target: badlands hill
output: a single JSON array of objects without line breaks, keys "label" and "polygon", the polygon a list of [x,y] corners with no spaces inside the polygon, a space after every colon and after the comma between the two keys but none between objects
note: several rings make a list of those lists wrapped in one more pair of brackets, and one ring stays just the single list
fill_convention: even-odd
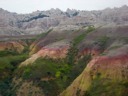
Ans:
[{"label": "badlands hill", "polygon": [[106,26],[123,25],[127,25],[128,23],[128,6],[125,5],[120,8],[116,8],[112,9],[108,8],[103,10],[97,11],[83,11],[67,9],[66,13],[58,9],[53,9],[45,11],[38,11],[28,14],[22,14],[12,13],[2,9],[0,9],[0,34],[3,35],[16,35],[33,34],[37,34],[45,32],[50,28],[57,28],[58,31],[58,28],[62,30],[79,29],[80,26],[86,26],[90,25],[99,26],[108,25]]},{"label": "badlands hill", "polygon": [[128,92],[128,6],[122,6],[124,7],[111,9],[109,8],[103,10],[97,11],[86,11],[72,10],[68,9],[65,13],[58,9],[53,9],[46,11],[40,11],[34,12],[30,14],[21,14],[13,13],[0,9],[0,73],[0,95],[3,96],[127,96]]}]

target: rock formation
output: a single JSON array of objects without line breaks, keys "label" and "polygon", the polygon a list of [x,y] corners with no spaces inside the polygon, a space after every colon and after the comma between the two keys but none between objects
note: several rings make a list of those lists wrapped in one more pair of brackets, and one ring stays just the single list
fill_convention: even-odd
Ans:
[{"label": "rock formation", "polygon": [[85,11],[73,10],[67,9],[66,13],[58,9],[53,9],[46,11],[37,11],[30,14],[20,14],[12,13],[2,9],[0,9],[0,34],[3,35],[15,35],[34,34],[39,34],[45,32],[50,28],[54,28],[54,27],[58,29],[58,28],[62,30],[78,29],[81,26],[95,25],[96,26],[109,25],[107,26],[122,25],[127,25],[128,18],[127,17],[128,13],[127,11],[128,7],[125,5],[120,8],[116,8],[112,9],[108,8],[103,10],[97,11]]},{"label": "rock formation", "polygon": [[[0,51],[3,52],[13,50],[21,54],[8,55],[8,53],[4,53],[5,56],[1,56],[0,61],[0,74],[2,77],[0,84],[0,95],[4,96],[8,96],[8,94],[14,96],[29,96],[27,95],[36,96],[126,96],[128,93],[128,29],[128,6],[123,6],[120,8],[106,9],[98,11],[83,11],[67,9],[68,11],[64,12],[58,9],[53,9],[45,11],[37,11],[30,14],[22,14],[12,13],[2,9],[0,9]],[[4,88],[8,90],[6,94]],[[27,50],[24,49],[27,48]]]}]

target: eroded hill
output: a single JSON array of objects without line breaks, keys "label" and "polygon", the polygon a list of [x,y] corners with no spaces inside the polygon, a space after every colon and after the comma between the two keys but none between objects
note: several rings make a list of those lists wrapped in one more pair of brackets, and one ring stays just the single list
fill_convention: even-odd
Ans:
[{"label": "eroded hill", "polygon": [[[0,91],[2,96],[7,96],[9,93],[12,96],[36,96],[34,95],[43,96],[95,96],[114,96],[126,96],[127,92],[128,92],[127,88],[128,78],[127,72],[128,62],[128,38],[127,40],[128,34],[128,26],[118,26],[110,27],[106,26],[102,27],[86,26],[88,27],[81,27],[77,30],[60,30],[58,31],[53,29],[41,35],[36,37],[37,39],[25,40],[21,39],[21,41],[14,40],[10,41],[1,41],[0,45],[1,45],[1,67],[1,75],[4,77],[1,77],[1,91]],[[8,92],[4,93],[5,90],[8,85]]]},{"label": "eroded hill", "polygon": [[[8,12],[1,9],[0,11],[0,15],[5,15],[5,17],[0,17],[2,21],[0,25],[0,30],[1,34],[0,39],[0,93],[1,96],[127,96],[128,92],[128,35],[127,14],[123,14],[127,12],[127,6],[124,6],[120,8],[110,9],[106,9],[102,11],[94,11],[90,12],[86,11],[68,10],[65,12],[60,11],[59,9],[34,13],[25,15],[20,15],[13,13]],[[121,13],[118,15],[116,14]],[[34,33],[37,32],[37,34]]]}]

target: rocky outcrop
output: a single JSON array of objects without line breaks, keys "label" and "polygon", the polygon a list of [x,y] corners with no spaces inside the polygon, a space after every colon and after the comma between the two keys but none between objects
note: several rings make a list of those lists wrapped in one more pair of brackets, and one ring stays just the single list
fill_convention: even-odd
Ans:
[{"label": "rocky outcrop", "polygon": [[[128,31],[128,19],[127,15],[128,11],[128,7],[124,6],[120,8],[107,9],[99,11],[84,11],[72,10],[68,9],[65,13],[58,9],[53,9],[46,11],[40,11],[34,12],[30,14],[21,14],[11,13],[0,8],[0,51],[8,50],[9,52],[12,51],[20,53],[26,51],[25,48],[27,45],[27,52],[28,50],[28,45],[33,42],[30,48],[29,58],[24,61],[21,60],[20,65],[16,60],[14,63],[14,67],[17,68],[16,72],[18,73],[13,79],[12,83],[15,83],[8,87],[13,87],[16,95],[19,96],[29,96],[27,95],[36,96],[42,96],[47,95],[48,91],[52,93],[51,83],[54,89],[58,91],[53,95],[59,94],[61,96],[119,96],[126,96],[128,89],[127,90],[128,82]],[[36,34],[44,33],[43,32],[47,33],[41,34],[37,41],[32,41],[37,36],[33,36]],[[64,59],[66,56],[71,58],[71,62],[69,62]],[[55,64],[55,68],[51,68],[53,64]],[[69,87],[64,90],[65,85]],[[53,29],[46,32],[49,28]],[[91,27],[87,25],[95,25]],[[9,68],[5,66],[5,70]],[[10,70],[14,71],[15,70],[11,68]],[[40,58],[47,58],[45,59],[38,59]],[[50,65],[50,69],[46,70],[45,69],[49,68]],[[83,71],[83,69],[86,65],[86,67]],[[76,76],[70,76],[74,74]],[[75,80],[72,82],[69,80]],[[60,94],[59,92],[64,91]],[[39,87],[40,83],[42,85]],[[2,65],[5,63],[1,63]],[[12,73],[11,76],[12,79]]]},{"label": "rocky outcrop", "polygon": [[128,25],[128,19],[127,15],[128,11],[127,12],[128,7],[127,6],[123,6],[120,8],[116,8],[110,9],[110,8],[99,11],[83,11],[73,10],[67,9],[66,13],[58,9],[53,9],[45,11],[37,11],[30,14],[20,14],[12,13],[2,9],[0,9],[0,35],[16,35],[33,34],[39,34],[45,32],[50,28],[52,28],[56,27],[56,29],[67,30],[79,29],[80,26],[85,26],[92,25],[99,26],[106,25],[110,26],[119,25]]},{"label": "rocky outcrop", "polygon": [[[53,30],[44,37],[40,38],[40,39],[33,43],[30,49],[31,50],[30,55],[31,57],[27,60],[25,61],[25,65],[30,64],[28,63],[32,64],[37,58],[42,57],[49,57],[54,59],[57,58],[65,58],[68,51],[70,45],[73,40],[78,37],[82,34],[86,33],[85,29],[83,28],[80,29],[76,31],[62,31],[62,30],[58,32]],[[106,52],[110,52],[107,50],[114,48],[114,46],[116,50],[116,46],[121,46],[125,45],[126,41],[125,40],[128,33],[126,31],[128,27],[126,26],[117,26],[115,27],[99,28],[95,30],[96,31],[89,33],[87,36],[83,37],[87,39],[83,39],[76,47],[79,51],[78,56],[80,58],[82,58],[82,56],[89,54],[93,56],[93,57],[97,56],[105,51]],[[120,38],[120,41],[117,39]]]},{"label": "rocky outcrop", "polygon": [[34,63],[38,58],[45,58],[49,57],[47,58],[57,59],[61,59],[65,58],[68,51],[68,47],[64,46],[66,47],[51,49],[53,48],[43,48],[35,54],[34,54],[28,59],[22,63],[21,64],[20,66],[23,66]]},{"label": "rocky outcrop", "polygon": [[6,42],[0,42],[0,51],[3,51],[12,50],[17,52],[20,53],[24,50],[24,46],[27,45],[23,42],[21,41],[17,42],[19,41],[10,41]]}]

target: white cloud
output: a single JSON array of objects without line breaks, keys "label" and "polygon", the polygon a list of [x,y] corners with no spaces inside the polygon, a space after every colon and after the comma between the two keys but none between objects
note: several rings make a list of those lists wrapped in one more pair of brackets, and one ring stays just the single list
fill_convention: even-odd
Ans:
[{"label": "white cloud", "polygon": [[53,8],[60,8],[62,10],[66,10],[68,8],[72,9],[85,10],[98,10],[103,9],[107,7],[119,7],[126,4],[127,6],[128,4],[128,0],[48,0],[50,1],[46,0],[0,0],[0,7],[4,9],[8,10],[12,12],[25,13],[29,13],[33,11],[40,10],[45,10]]}]

